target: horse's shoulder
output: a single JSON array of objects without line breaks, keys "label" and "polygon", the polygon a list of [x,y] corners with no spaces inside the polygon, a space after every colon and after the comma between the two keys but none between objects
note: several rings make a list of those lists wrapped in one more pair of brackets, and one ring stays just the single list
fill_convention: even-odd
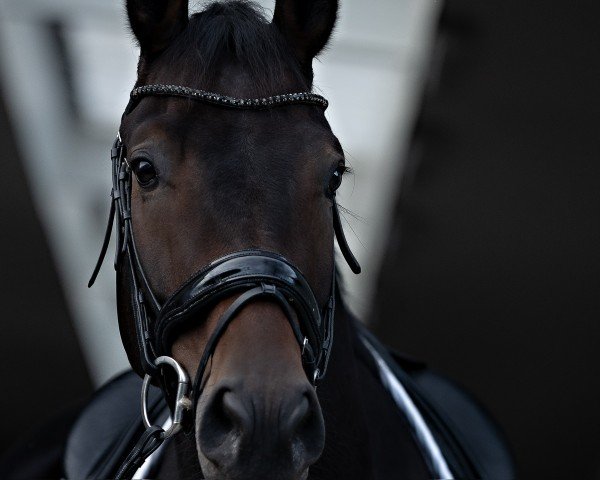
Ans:
[{"label": "horse's shoulder", "polygon": [[382,346],[373,336],[367,333],[370,341],[375,341],[379,352],[410,395],[431,429],[453,471],[461,473],[463,478],[506,479],[516,478],[516,470],[512,454],[504,434],[498,425],[479,401],[470,393],[456,382],[430,368],[423,362]]},{"label": "horse's shoulder", "polygon": [[[132,444],[143,431],[140,412],[140,403],[141,379],[133,371],[127,371],[111,380],[96,392],[75,423],[68,437],[64,460],[64,469],[67,478],[110,478]],[[149,409],[151,417],[163,409],[164,401],[158,389],[151,386],[149,394]]]}]

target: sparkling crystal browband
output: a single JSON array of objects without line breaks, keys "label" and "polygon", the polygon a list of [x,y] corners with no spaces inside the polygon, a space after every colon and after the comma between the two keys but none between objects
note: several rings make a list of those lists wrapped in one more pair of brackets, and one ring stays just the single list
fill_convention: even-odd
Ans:
[{"label": "sparkling crystal browband", "polygon": [[267,108],[275,106],[279,106],[303,104],[321,107],[325,110],[328,106],[328,101],[322,96],[309,92],[285,94],[267,97],[252,99],[241,99],[182,86],[154,84],[156,85],[146,85],[134,88],[130,95],[131,99],[130,104],[132,104],[128,110],[132,109],[133,103],[145,96],[155,95],[174,96],[182,97],[220,106],[241,109],[248,109]]}]

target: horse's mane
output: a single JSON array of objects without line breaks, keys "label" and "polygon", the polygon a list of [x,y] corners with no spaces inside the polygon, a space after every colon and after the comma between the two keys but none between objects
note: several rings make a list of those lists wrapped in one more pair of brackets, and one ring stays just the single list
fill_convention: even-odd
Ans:
[{"label": "horse's mane", "polygon": [[280,32],[265,16],[263,9],[256,3],[245,0],[215,2],[210,4],[203,10],[191,16],[187,28],[177,37],[163,54],[163,58],[173,70],[181,72],[192,81],[202,80],[202,85],[197,87],[207,88],[214,84],[224,62],[239,62],[250,77],[257,96],[275,92],[285,83],[284,78],[306,85],[306,81],[302,75],[298,63]]}]

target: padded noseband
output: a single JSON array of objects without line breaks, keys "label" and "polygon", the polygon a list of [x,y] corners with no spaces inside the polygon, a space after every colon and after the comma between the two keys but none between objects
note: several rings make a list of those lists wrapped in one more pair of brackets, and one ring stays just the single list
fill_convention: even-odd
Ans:
[{"label": "padded noseband", "polygon": [[195,401],[199,397],[201,383],[206,365],[225,329],[243,307],[252,301],[263,299],[277,303],[285,313],[297,341],[302,348],[303,364],[312,383],[316,383],[326,369],[324,362],[328,357],[332,337],[334,305],[333,297],[322,312],[308,283],[300,271],[282,256],[261,250],[245,250],[222,257],[198,272],[170,297],[161,309],[154,328],[155,350],[157,355],[170,355],[170,350],[177,333],[186,324],[196,319],[222,299],[238,294],[238,297],[222,316],[205,349],[194,384]]}]

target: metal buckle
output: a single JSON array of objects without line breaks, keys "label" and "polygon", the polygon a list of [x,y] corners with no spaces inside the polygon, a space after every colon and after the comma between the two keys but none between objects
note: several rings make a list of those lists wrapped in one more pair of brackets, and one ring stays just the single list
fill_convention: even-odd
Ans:
[{"label": "metal buckle", "polygon": [[302,344],[301,353],[301,357],[304,357],[308,343],[308,338],[306,337],[305,336]]},{"label": "metal buckle", "polygon": [[[160,435],[162,439],[167,439],[181,430],[184,411],[191,409],[192,403],[187,395],[190,383],[188,375],[178,362],[172,358],[167,356],[160,356],[155,361],[156,368],[162,365],[168,365],[176,371],[178,378],[178,384],[172,422],[171,426]],[[148,389],[150,383],[151,375],[145,375],[142,387],[141,397],[142,420],[146,429],[152,428],[148,415],[147,402]]]}]

